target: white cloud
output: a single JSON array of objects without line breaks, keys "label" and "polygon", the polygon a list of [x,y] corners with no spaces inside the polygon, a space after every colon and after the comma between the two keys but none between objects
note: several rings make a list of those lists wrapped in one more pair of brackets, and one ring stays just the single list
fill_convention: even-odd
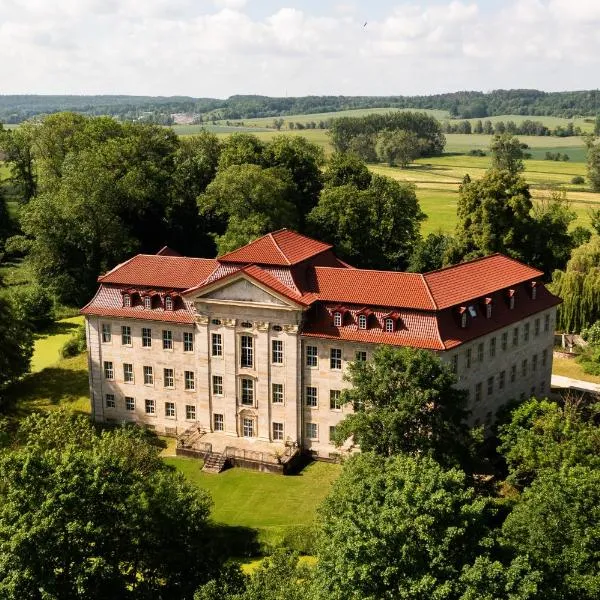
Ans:
[{"label": "white cloud", "polygon": [[241,9],[246,6],[248,0],[214,0],[214,3],[217,7],[235,9]]}]

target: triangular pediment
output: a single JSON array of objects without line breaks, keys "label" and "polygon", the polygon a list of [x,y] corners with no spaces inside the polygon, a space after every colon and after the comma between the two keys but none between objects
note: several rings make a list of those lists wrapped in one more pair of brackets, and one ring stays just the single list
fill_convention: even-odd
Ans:
[{"label": "triangular pediment", "polygon": [[286,307],[293,305],[293,303],[283,298],[278,294],[258,285],[253,281],[245,277],[241,277],[233,281],[224,282],[222,285],[214,286],[196,296],[195,301],[208,301],[212,300],[220,302],[237,302]]}]

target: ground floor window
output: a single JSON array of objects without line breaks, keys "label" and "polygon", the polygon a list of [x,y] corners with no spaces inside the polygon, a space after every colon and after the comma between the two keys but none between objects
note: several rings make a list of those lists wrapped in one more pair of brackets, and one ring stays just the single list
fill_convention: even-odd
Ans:
[{"label": "ground floor window", "polygon": [[115,403],[115,398],[114,394],[106,394],[106,407],[109,408],[115,408],[116,404]]},{"label": "ground floor window", "polygon": [[330,442],[334,441],[335,431],[336,430],[335,426],[329,426],[329,440]]},{"label": "ground floor window", "polygon": [[130,411],[134,411],[135,409],[135,399],[132,397],[125,397],[125,406],[126,410]]},{"label": "ground floor window", "polygon": [[317,423],[307,422],[306,425],[306,437],[309,439],[314,440],[318,439],[318,425]]},{"label": "ground floor window", "polygon": [[214,414],[213,417],[213,427],[214,431],[223,431],[224,429],[224,415],[222,414]]},{"label": "ground floor window", "polygon": [[284,424],[280,422],[273,422],[272,426],[273,428],[273,440],[283,440],[284,438]]},{"label": "ground floor window", "polygon": [[243,432],[243,437],[254,437],[254,419],[252,418],[244,417],[242,422]]},{"label": "ground floor window", "polygon": [[176,415],[175,403],[173,402],[165,402],[165,416],[167,417],[174,418]]},{"label": "ground floor window", "polygon": [[145,410],[146,414],[155,414],[155,400],[151,399],[146,399],[145,402]]},{"label": "ground floor window", "polygon": [[193,405],[186,405],[186,420],[196,420],[196,407]]}]

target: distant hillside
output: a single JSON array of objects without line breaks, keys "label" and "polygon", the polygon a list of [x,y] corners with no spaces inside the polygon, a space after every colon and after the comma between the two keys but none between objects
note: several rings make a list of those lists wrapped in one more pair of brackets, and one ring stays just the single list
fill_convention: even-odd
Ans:
[{"label": "distant hillside", "polygon": [[169,97],[129,96],[86,96],[0,95],[0,122],[17,123],[36,115],[68,110],[91,115],[110,115],[126,120],[147,120],[167,124],[175,113],[193,114],[199,122],[226,119],[262,118],[301,114],[328,113],[352,109],[379,108],[403,108],[443,110],[457,118],[481,118],[499,115],[553,116],[570,118],[574,116],[595,116],[600,113],[600,90],[556,92],[544,92],[536,90],[496,90],[488,93],[472,91],[466,91],[426,96],[315,96],[280,98],[252,95],[236,95],[227,99],[197,98],[177,96]]}]

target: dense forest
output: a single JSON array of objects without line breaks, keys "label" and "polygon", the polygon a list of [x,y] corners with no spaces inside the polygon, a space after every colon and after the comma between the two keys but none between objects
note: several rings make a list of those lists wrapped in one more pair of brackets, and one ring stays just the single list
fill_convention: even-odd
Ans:
[{"label": "dense forest", "polygon": [[110,115],[126,120],[132,120],[155,114],[158,121],[173,113],[193,113],[205,119],[235,119],[332,112],[351,109],[370,108],[413,108],[446,110],[455,118],[480,118],[505,114],[565,116],[595,116],[600,108],[600,90],[591,90],[556,92],[545,92],[537,90],[495,90],[490,92],[465,91],[425,96],[315,96],[278,98],[254,95],[235,95],[227,99],[195,98],[182,96],[164,97],[112,95],[93,96],[61,95],[0,95],[0,123],[18,123],[35,115],[59,112],[68,110],[91,115]]}]

